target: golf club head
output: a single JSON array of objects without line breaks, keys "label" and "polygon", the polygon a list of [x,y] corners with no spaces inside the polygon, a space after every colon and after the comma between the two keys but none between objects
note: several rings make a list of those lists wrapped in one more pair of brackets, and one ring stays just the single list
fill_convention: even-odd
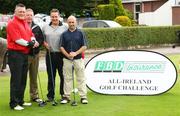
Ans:
[{"label": "golf club head", "polygon": [[71,106],[77,106],[77,102],[75,101],[74,100],[71,104]]},{"label": "golf club head", "polygon": [[56,101],[52,101],[52,106],[57,106],[58,103]]},{"label": "golf club head", "polygon": [[41,107],[44,107],[47,103],[45,101],[41,101],[37,104]]},{"label": "golf club head", "polygon": [[76,88],[75,88],[71,91],[74,93],[78,93],[78,89]]}]

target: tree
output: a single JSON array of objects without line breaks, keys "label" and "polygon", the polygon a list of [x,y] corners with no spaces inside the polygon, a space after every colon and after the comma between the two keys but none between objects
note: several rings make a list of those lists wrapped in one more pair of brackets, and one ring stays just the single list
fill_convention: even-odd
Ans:
[{"label": "tree", "polygon": [[0,8],[0,12],[4,14],[11,13],[9,12],[13,13],[14,11],[15,5],[19,3],[23,3],[27,8],[31,8],[33,9],[35,13],[47,13],[47,15],[52,8],[56,8],[60,10],[60,11],[65,13],[66,15],[67,16],[68,16],[75,12],[77,13],[82,11],[84,9],[85,5],[89,0],[0,0],[1,7]]},{"label": "tree", "polygon": [[71,15],[73,13],[78,13],[82,12],[83,8],[84,10],[85,5],[88,0],[77,0],[79,1],[75,0],[60,0],[60,7],[61,11],[65,13],[67,17],[68,16]]},{"label": "tree", "polygon": [[127,16],[127,15],[124,8],[122,4],[122,0],[110,0],[110,4],[113,4],[115,9],[115,15],[118,16]]},{"label": "tree", "polygon": [[97,8],[98,8],[99,15],[98,19],[103,20],[113,20],[115,17],[114,6],[111,4],[105,4],[103,5],[102,3],[100,6],[99,4]]}]

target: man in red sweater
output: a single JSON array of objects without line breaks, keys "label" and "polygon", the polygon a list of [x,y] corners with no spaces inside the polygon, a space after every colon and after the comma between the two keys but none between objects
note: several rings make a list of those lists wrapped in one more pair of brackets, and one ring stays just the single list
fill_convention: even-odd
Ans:
[{"label": "man in red sweater", "polygon": [[26,9],[24,5],[22,4],[17,4],[15,8],[14,18],[12,20],[8,22],[7,29],[7,38],[8,58],[8,62],[10,69],[11,76],[10,81],[10,102],[9,104],[11,109],[18,110],[22,110],[24,109],[23,106],[31,106],[31,103],[25,103],[24,100],[24,93],[26,85],[27,76],[28,66],[28,54],[31,47],[36,47],[39,45],[33,36],[34,36],[31,29],[25,21],[25,13]]}]

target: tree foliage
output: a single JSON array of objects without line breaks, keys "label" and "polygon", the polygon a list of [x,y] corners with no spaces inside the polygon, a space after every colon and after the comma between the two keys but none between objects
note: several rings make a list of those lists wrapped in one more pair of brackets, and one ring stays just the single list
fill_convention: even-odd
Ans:
[{"label": "tree foliage", "polygon": [[97,9],[98,8],[99,15],[98,19],[103,20],[113,20],[115,17],[114,6],[111,4],[104,4],[106,5],[101,4],[103,5],[98,5]]},{"label": "tree foliage", "polygon": [[127,16],[126,12],[122,4],[122,0],[110,0],[110,4],[113,4],[115,9],[115,15],[118,16]]},{"label": "tree foliage", "polygon": [[31,8],[33,9],[35,13],[44,13],[48,14],[49,12],[52,8],[56,8],[60,10],[60,11],[65,13],[66,15],[67,16],[68,16],[73,13],[76,12],[76,13],[81,12],[84,8],[84,6],[88,0],[0,0],[0,5],[1,5],[0,9],[0,13],[6,14],[11,13],[15,12],[14,11],[15,5],[19,3],[23,3],[27,8]]}]

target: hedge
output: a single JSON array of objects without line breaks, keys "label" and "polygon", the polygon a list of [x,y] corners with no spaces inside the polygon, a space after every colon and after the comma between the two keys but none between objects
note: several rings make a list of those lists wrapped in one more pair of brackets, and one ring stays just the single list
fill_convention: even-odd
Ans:
[{"label": "hedge", "polygon": [[157,46],[166,44],[170,44],[177,43],[178,41],[178,40],[175,33],[178,30],[180,30],[180,26],[157,26],[159,27],[153,26],[143,26],[139,27],[131,27],[113,28],[89,28],[83,29],[88,39],[88,42],[89,48],[112,48],[110,47],[119,48],[135,46]]},{"label": "hedge", "polygon": [[[178,43],[179,41],[177,38],[176,32],[179,30],[180,30],[180,26],[140,26],[138,27],[132,27],[112,28],[83,28],[83,30],[85,33],[87,37],[88,43],[88,48],[94,48],[92,49],[99,48],[123,48],[141,46],[158,46],[160,45]],[[3,30],[3,35],[1,29],[0,32],[1,36],[0,37],[5,36],[5,30]]]}]

